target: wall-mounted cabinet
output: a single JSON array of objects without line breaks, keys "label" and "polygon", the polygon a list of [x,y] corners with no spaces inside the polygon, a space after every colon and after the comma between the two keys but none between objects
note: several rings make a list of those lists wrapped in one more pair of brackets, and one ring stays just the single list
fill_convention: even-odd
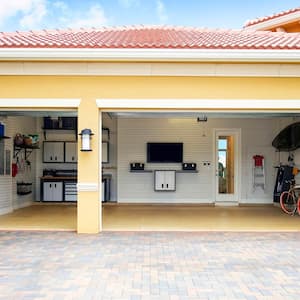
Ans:
[{"label": "wall-mounted cabinet", "polygon": [[76,163],[77,161],[77,142],[52,141],[44,141],[43,146],[43,162],[46,163]]},{"label": "wall-mounted cabinet", "polygon": [[43,145],[44,145],[43,150],[43,161],[46,163],[60,163],[64,162],[64,142],[56,142],[52,141],[54,142],[44,142]]},{"label": "wall-mounted cabinet", "polygon": [[77,142],[65,142],[65,162],[68,163],[73,163],[77,162]]},{"label": "wall-mounted cabinet", "polygon": [[154,171],[154,178],[155,182],[154,187],[155,191],[175,191],[176,189],[176,171],[173,170],[169,171],[161,170],[158,170]]}]

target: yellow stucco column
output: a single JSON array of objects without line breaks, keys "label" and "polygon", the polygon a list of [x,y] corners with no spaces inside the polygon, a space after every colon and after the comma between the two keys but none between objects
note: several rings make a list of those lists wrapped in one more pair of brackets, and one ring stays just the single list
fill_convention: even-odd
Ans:
[{"label": "yellow stucco column", "polygon": [[78,129],[79,133],[86,128],[91,129],[94,134],[92,137],[91,144],[92,151],[86,152],[80,151],[81,147],[81,138],[78,139],[78,195],[77,218],[77,233],[97,233],[102,230],[101,205],[100,197],[101,193],[101,185],[99,185],[100,166],[99,157],[99,141],[101,137],[101,130],[99,130],[99,119],[101,116],[97,107],[95,99],[82,99],[82,100],[78,109]]}]

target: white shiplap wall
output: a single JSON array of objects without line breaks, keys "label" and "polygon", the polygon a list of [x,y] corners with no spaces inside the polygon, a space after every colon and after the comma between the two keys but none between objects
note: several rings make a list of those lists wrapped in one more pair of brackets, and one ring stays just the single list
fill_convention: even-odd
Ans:
[{"label": "white shiplap wall", "polygon": [[[0,215],[3,214],[10,212],[13,210],[12,196],[12,179],[11,175],[0,175]],[[10,124],[9,120],[10,119],[1,117],[0,119],[1,123],[5,125],[5,135],[7,136],[11,136],[11,131],[8,125]],[[4,140],[3,141],[5,150],[9,150],[12,152],[12,144],[11,139],[6,139]],[[1,159],[3,159],[2,156]],[[11,154],[12,157],[12,153]]]},{"label": "white shiplap wall", "polygon": [[[108,174],[112,175],[111,184],[111,194],[110,201],[117,201],[117,167],[118,163],[117,158],[117,123],[118,121],[116,117],[110,118],[110,116],[106,113],[102,113],[102,127],[107,128],[109,128],[110,132],[109,145],[109,163],[102,164],[103,172],[103,174]],[[108,140],[106,136],[103,136],[102,140],[106,141]],[[102,134],[106,134],[105,130]]]},{"label": "white shiplap wall", "polygon": [[[275,152],[271,145],[274,134],[276,119],[209,119],[207,123],[197,123],[195,119],[169,119],[157,118],[153,119],[119,118],[118,123],[118,203],[141,203],[210,203],[214,202],[214,192],[213,177],[215,173],[213,148],[213,128],[241,128],[241,147],[242,162],[241,187],[241,203],[272,203],[272,197],[274,182],[275,170],[273,166],[275,159]],[[199,174],[176,174],[176,192],[154,192],[154,173],[129,173],[129,162],[146,162],[146,142],[184,142],[184,161],[197,163]],[[256,154],[264,155],[266,166],[266,191],[259,189],[253,192],[252,183],[252,157]],[[181,164],[153,164],[147,163],[146,169],[172,169],[177,170],[181,169]],[[212,162],[211,167],[203,167],[203,160]]]},{"label": "white shiplap wall", "polygon": [[[30,167],[20,168],[18,174],[13,179],[11,175],[7,176],[0,176],[0,183],[1,187],[0,194],[0,213],[6,213],[16,209],[30,205],[35,198],[36,159],[36,151],[40,150],[34,150],[28,159],[31,165]],[[11,116],[4,119],[3,122],[6,126],[6,135],[11,137],[11,139],[5,141],[5,148],[11,151],[11,161],[16,163],[16,158],[13,157],[13,139],[16,133],[27,134],[36,134],[36,118],[17,116],[19,117],[13,117]],[[17,195],[17,182],[23,182],[32,182],[33,184],[32,189],[33,193],[26,195]],[[26,166],[24,154],[24,151],[21,151],[18,156],[19,158],[19,166]]]}]

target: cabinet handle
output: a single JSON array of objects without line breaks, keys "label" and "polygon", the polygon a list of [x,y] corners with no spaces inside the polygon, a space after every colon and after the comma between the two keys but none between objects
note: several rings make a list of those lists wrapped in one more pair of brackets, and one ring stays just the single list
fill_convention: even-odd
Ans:
[{"label": "cabinet handle", "polygon": [[52,184],[50,184],[50,189],[52,186]]},{"label": "cabinet handle", "polygon": [[167,183],[167,187],[168,189],[168,185]]},{"label": "cabinet handle", "polygon": [[56,184],[54,185],[55,187],[56,189]]},{"label": "cabinet handle", "polygon": [[162,184],[162,189],[164,186],[164,184]]}]

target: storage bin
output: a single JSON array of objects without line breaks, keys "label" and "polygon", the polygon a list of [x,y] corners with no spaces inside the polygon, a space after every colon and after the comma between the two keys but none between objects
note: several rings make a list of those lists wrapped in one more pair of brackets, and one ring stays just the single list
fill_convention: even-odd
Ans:
[{"label": "storage bin", "polygon": [[32,191],[32,183],[20,182],[18,182],[17,185],[17,194],[20,195],[26,195],[31,193]]}]

